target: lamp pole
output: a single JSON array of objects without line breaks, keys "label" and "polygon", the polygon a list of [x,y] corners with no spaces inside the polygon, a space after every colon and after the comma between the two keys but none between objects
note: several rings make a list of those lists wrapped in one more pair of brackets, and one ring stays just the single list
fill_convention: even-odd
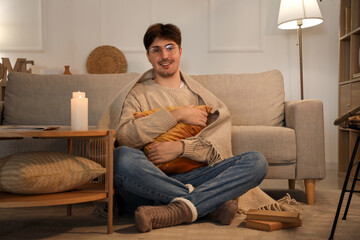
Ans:
[{"label": "lamp pole", "polygon": [[301,96],[301,100],[305,99],[304,98],[303,89],[303,70],[302,53],[302,30],[301,25],[302,27],[302,20],[297,20],[297,24],[299,28],[298,28],[299,46],[299,54],[300,72],[300,78]]}]

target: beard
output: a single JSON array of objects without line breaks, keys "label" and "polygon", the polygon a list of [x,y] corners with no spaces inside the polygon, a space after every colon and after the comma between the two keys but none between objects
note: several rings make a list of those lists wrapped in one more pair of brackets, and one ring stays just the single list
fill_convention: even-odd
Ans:
[{"label": "beard", "polygon": [[168,78],[174,76],[177,72],[177,70],[173,70],[169,71],[157,71],[156,74],[157,74],[161,77],[164,78]]},{"label": "beard", "polygon": [[168,78],[173,76],[179,71],[178,67],[174,68],[173,67],[174,61],[171,61],[171,65],[169,69],[167,69],[163,68],[160,64],[162,63],[160,62],[157,69],[155,67],[155,71],[157,75],[158,74],[160,77],[164,78]]}]

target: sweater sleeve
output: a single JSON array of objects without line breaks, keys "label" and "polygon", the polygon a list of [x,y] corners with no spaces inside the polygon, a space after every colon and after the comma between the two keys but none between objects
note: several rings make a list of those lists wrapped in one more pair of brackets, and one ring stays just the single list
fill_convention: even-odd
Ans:
[{"label": "sweater sleeve", "polygon": [[194,160],[194,161],[203,162],[207,163],[208,165],[212,165],[222,159],[216,150],[210,142],[202,139],[198,137],[192,137],[184,140],[180,140],[182,141],[184,145],[184,149],[183,153],[180,157],[185,157]]},{"label": "sweater sleeve", "polygon": [[136,119],[134,118],[133,114],[138,111],[142,111],[140,102],[133,96],[130,93],[125,100],[122,111],[120,123],[118,128],[116,132],[116,138],[120,146],[127,146],[135,148],[140,149],[145,145],[149,143],[154,141],[155,138],[168,130],[177,124],[176,120],[172,116],[169,111],[164,108],[160,110],[155,113],[148,116]]}]

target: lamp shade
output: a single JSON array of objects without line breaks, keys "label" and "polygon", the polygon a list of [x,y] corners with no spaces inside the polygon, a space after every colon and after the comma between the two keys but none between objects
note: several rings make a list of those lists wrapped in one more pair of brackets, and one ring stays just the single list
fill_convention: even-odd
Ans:
[{"label": "lamp shade", "polygon": [[319,24],[323,22],[323,19],[318,5],[317,0],[281,0],[280,8],[279,12],[278,21],[278,29],[299,29],[298,22],[300,19],[302,22],[301,28],[311,27]]}]

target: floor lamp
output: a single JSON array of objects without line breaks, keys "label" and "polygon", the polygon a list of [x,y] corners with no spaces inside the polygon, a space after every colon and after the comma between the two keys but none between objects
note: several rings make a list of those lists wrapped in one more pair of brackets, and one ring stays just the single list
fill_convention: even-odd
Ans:
[{"label": "floor lamp", "polygon": [[278,28],[287,30],[294,29],[298,29],[299,45],[300,74],[301,100],[305,99],[304,98],[303,89],[303,74],[302,51],[302,28],[306,28],[314,26],[322,23],[323,19],[318,5],[317,0],[281,0],[278,19]]}]

